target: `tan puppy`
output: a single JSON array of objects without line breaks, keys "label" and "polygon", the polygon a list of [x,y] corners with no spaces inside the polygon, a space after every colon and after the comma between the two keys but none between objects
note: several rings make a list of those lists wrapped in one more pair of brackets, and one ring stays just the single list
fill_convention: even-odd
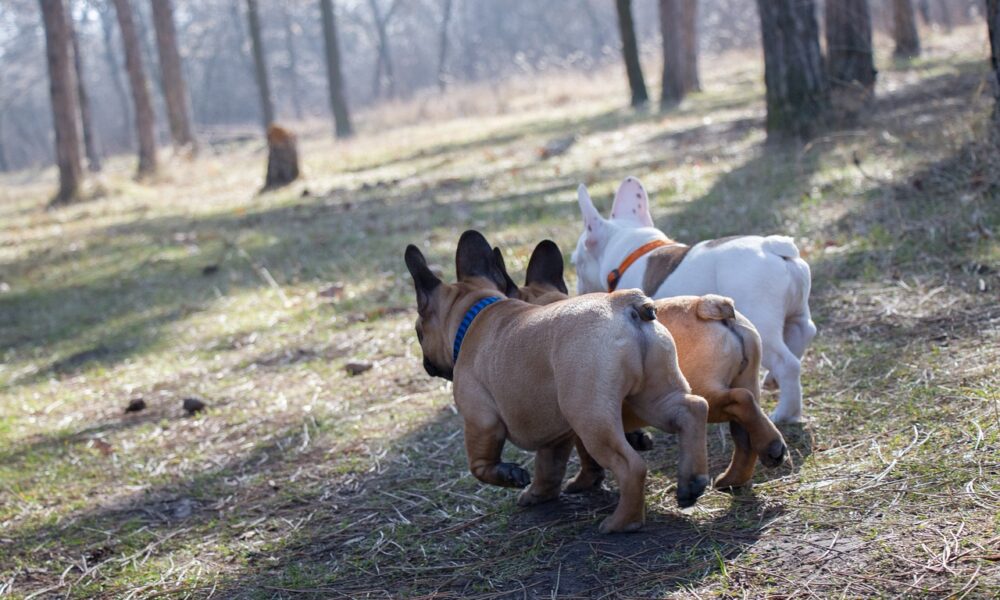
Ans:
[{"label": "tan puppy", "polygon": [[[676,346],[681,370],[694,392],[709,402],[708,422],[729,422],[734,450],[729,468],[715,481],[716,487],[725,488],[745,485],[752,477],[757,457],[768,467],[778,466],[784,460],[786,445],[780,433],[759,406],[759,381],[757,376],[761,352],[760,338],[752,324],[735,309],[731,299],[715,295],[674,297],[655,301],[656,319],[670,331]],[[505,293],[536,305],[545,305],[568,298],[563,275],[563,255],[554,242],[545,239],[536,246],[529,261],[525,286],[518,288],[506,272],[501,253],[495,247],[494,257],[498,267],[504,271]],[[581,490],[589,483],[595,486],[603,477],[603,470],[585,455],[585,450],[580,452],[582,469],[575,482]],[[626,435],[634,447],[641,450],[645,440],[634,431]]]},{"label": "tan puppy", "polygon": [[[633,531],[643,525],[645,462],[627,442],[623,431],[647,425],[679,434],[680,449],[677,497],[680,506],[692,506],[708,484],[705,427],[709,407],[702,397],[693,396],[678,367],[675,347],[668,331],[656,322],[650,300],[637,290],[581,296],[546,306],[535,306],[510,298],[486,304],[491,297],[501,297],[507,282],[495,264],[489,243],[476,231],[467,231],[460,239],[456,255],[458,284],[445,284],[430,271],[421,252],[413,244],[406,248],[405,261],[415,284],[418,312],[416,328],[428,374],[453,379],[454,400],[462,417],[470,471],[482,482],[507,487],[529,487],[519,496],[519,505],[531,505],[558,497],[567,462],[576,437],[597,463],[613,472],[620,487],[620,500],[615,512],[601,523],[601,532]],[[523,449],[536,451],[534,481],[520,466],[501,462],[501,451],[507,438]]]}]

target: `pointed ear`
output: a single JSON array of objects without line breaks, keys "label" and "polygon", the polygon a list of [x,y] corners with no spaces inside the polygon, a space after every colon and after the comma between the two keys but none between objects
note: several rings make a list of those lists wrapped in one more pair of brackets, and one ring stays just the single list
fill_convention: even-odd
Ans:
[{"label": "pointed ear", "polygon": [[407,246],[404,256],[406,265],[413,279],[417,300],[417,309],[420,314],[424,314],[429,306],[431,292],[443,282],[430,270],[422,253],[417,247],[411,244]]},{"label": "pointed ear", "polygon": [[556,244],[550,240],[543,240],[535,248],[529,261],[526,278],[526,286],[535,283],[540,283],[553,286],[561,292],[568,295],[568,291],[564,279],[564,265],[562,253]]},{"label": "pointed ear", "polygon": [[583,183],[578,188],[578,201],[584,221],[585,246],[589,249],[595,248],[604,235],[605,222],[595,207],[587,189]]},{"label": "pointed ear", "polygon": [[504,291],[507,286],[507,282],[503,274],[494,262],[494,255],[491,246],[482,234],[474,230],[468,230],[462,234],[458,243],[456,254],[456,269],[458,280],[463,281],[470,278],[479,277],[485,278],[494,283],[498,291]]},{"label": "pointed ear", "polygon": [[641,183],[637,178],[629,176],[622,181],[616,193],[612,208],[611,219],[631,220],[643,227],[654,227],[649,207],[648,195]]},{"label": "pointed ear", "polygon": [[505,286],[502,290],[506,296],[513,298],[519,298],[520,296],[518,288],[516,284],[511,278],[506,269],[505,262],[503,258],[501,250],[497,247],[493,247],[494,264],[501,273],[505,281]]}]

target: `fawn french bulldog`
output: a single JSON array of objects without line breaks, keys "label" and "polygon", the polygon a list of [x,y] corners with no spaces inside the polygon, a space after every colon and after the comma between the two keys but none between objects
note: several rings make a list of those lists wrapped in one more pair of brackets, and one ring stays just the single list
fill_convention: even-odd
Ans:
[{"label": "fawn french bulldog", "polygon": [[[418,247],[407,246],[404,259],[414,282],[418,313],[416,330],[427,374],[453,379],[454,400],[463,420],[467,456],[471,473],[483,483],[524,489],[517,502],[524,507],[558,497],[568,458],[576,438],[599,465],[612,470],[620,487],[620,499],[615,511],[600,524],[601,532],[634,531],[643,525],[645,462],[627,442],[623,431],[648,425],[679,434],[680,448],[677,501],[683,507],[692,505],[708,485],[705,426],[708,409],[705,399],[692,395],[680,371],[671,334],[655,320],[651,301],[637,290],[581,296],[544,307],[502,297],[506,281],[494,262],[491,247],[479,232],[467,231],[461,236],[456,253],[458,283],[446,284],[432,273]],[[533,480],[522,467],[501,461],[502,448],[508,439],[519,447],[536,452]]]},{"label": "fawn french bulldog", "polygon": [[[766,466],[775,467],[783,462],[787,448],[781,434],[760,408],[758,371],[761,352],[761,341],[751,322],[735,310],[731,299],[715,295],[681,296],[654,301],[656,319],[669,330],[674,340],[681,371],[695,393],[705,398],[709,406],[708,423],[729,422],[734,449],[729,467],[714,483],[717,488],[741,487],[751,479],[758,456]],[[494,261],[504,274],[505,291],[508,295],[536,305],[547,305],[567,298],[562,253],[554,242],[545,239],[535,247],[528,264],[525,286],[518,287],[508,276],[500,249],[494,248]],[[586,456],[586,449],[578,447],[582,473],[577,479],[598,482],[603,478],[603,469]],[[630,441],[637,439],[634,432],[629,432]]]},{"label": "fawn french bulldog", "polygon": [[617,288],[638,288],[654,299],[682,295],[719,294],[733,299],[736,307],[758,330],[762,344],[761,364],[768,370],[768,381],[780,386],[779,402],[771,417],[774,421],[798,422],[802,420],[801,359],[816,332],[808,305],[811,282],[810,270],[791,238],[784,236],[738,236],[705,241],[689,246],[671,239],[653,225],[647,192],[635,177],[627,177],[618,188],[609,219],[604,219],[595,208],[585,186],[578,187],[578,199],[584,222],[584,228],[572,257],[578,275],[578,293],[612,291]]}]

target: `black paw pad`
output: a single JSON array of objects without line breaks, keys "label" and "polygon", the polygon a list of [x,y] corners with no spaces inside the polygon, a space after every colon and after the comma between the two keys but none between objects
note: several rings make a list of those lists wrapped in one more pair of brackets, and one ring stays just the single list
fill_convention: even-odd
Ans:
[{"label": "black paw pad", "polygon": [[640,452],[652,450],[653,446],[653,439],[650,433],[640,430],[636,430],[631,432],[627,432],[625,435],[628,444],[635,450]]},{"label": "black paw pad", "polygon": [[699,497],[702,495],[709,483],[709,478],[705,475],[699,475],[686,482],[678,484],[677,495],[678,505],[682,508],[687,508],[694,505]]},{"label": "black paw pad", "polygon": [[531,479],[529,473],[524,469],[513,463],[500,463],[497,467],[497,473],[505,485],[511,487],[523,488],[527,486],[531,483]]}]

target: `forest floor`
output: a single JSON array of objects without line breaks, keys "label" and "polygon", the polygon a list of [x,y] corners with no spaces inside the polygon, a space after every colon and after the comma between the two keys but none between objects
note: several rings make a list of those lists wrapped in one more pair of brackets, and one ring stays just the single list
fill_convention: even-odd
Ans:
[{"label": "forest floor", "polygon": [[[991,104],[983,35],[976,27],[928,39],[925,57],[908,63],[881,62],[877,104],[860,124],[791,150],[764,146],[762,69],[757,55],[705,60],[705,89],[669,113],[624,110],[621,75],[614,69],[594,78],[572,77],[506,98],[502,111],[362,133],[354,141],[334,143],[325,130],[303,137],[304,181],[260,196],[265,152],[261,143],[205,149],[195,161],[169,157],[155,182],[135,183],[129,156],[112,160],[85,203],[47,212],[43,207],[55,186],[52,170],[6,175],[0,186],[0,597],[464,597],[990,597],[1000,592],[1000,153],[985,137]],[[803,378],[808,423],[784,429],[792,460],[776,470],[759,469],[752,490],[734,496],[710,490],[693,509],[679,510],[673,497],[676,440],[657,431],[648,464],[646,528],[637,534],[601,536],[596,527],[616,502],[615,486],[529,509],[517,508],[514,491],[483,486],[468,473],[449,384],[425,375],[413,330],[414,298],[401,251],[413,241],[448,273],[460,231],[476,227],[505,249],[510,270],[520,279],[532,245],[549,236],[569,255],[581,228],[574,188],[583,180],[604,211],[618,182],[627,174],[639,176],[650,190],[656,224],[682,242],[750,232],[793,234],[815,274],[811,307],[820,332],[806,357]],[[729,450],[721,429],[710,430],[711,472],[724,468]],[[208,410],[188,418],[180,406],[188,396],[202,399]],[[374,368],[352,377],[344,367],[351,361],[370,361]],[[528,465],[531,456],[508,446],[506,459]],[[546,144],[564,145],[576,140],[562,155],[545,157]],[[140,397],[148,408],[125,414],[126,404]]]}]

